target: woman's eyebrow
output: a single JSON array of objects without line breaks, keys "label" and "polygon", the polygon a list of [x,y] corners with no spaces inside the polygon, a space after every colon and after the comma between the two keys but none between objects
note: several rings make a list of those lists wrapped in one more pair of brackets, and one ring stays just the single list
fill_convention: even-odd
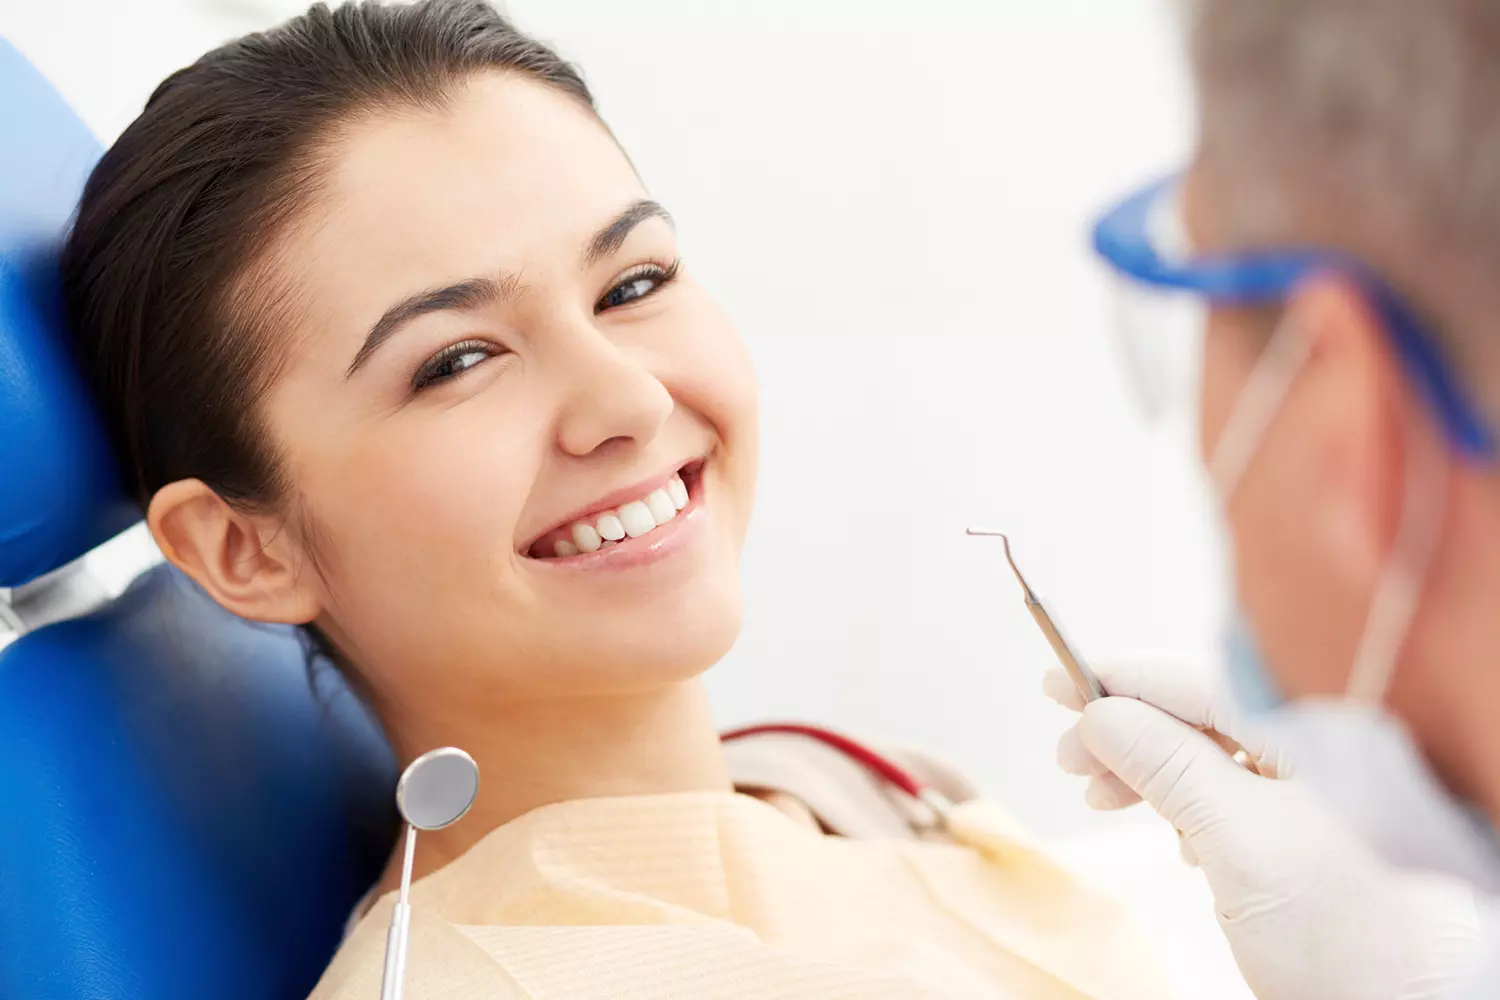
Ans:
[{"label": "woman's eyebrow", "polygon": [[[429,313],[454,310],[461,311],[477,309],[505,299],[515,294],[519,283],[515,276],[502,277],[474,277],[445,286],[416,293],[388,308],[372,327],[346,371],[345,380],[349,379],[388,339],[407,323]],[[674,225],[671,215],[663,206],[652,200],[642,199],[631,204],[603,227],[589,240],[584,253],[584,264],[591,265],[617,251],[633,229],[645,220],[655,217]]]},{"label": "woman's eyebrow", "polygon": [[585,266],[590,266],[617,251],[634,228],[642,222],[653,217],[661,218],[675,227],[672,217],[663,206],[652,200],[643,199],[631,204],[595,234],[587,245],[583,258]]},{"label": "woman's eyebrow", "polygon": [[372,327],[344,375],[346,381],[400,328],[420,316],[439,311],[465,311],[480,308],[513,296],[520,285],[517,276],[500,277],[474,277],[445,286],[416,293],[388,308]]}]

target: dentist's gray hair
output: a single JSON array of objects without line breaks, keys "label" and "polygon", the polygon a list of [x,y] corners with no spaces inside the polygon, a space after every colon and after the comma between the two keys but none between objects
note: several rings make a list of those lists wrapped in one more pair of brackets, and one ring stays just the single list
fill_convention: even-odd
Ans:
[{"label": "dentist's gray hair", "polygon": [[1343,249],[1366,260],[1407,294],[1443,328],[1460,363],[1500,354],[1500,334],[1494,320],[1500,305],[1500,83],[1500,4],[1490,0],[1189,0],[1190,46],[1200,105],[1200,174],[1227,239],[1244,246],[1313,242]]}]

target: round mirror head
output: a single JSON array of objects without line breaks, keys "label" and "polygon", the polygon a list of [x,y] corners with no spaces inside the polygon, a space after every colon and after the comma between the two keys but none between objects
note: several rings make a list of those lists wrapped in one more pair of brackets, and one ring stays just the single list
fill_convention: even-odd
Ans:
[{"label": "round mirror head", "polygon": [[403,772],[398,782],[396,793],[398,809],[405,820],[414,827],[424,830],[437,830],[456,822],[469,810],[477,795],[479,777],[477,763],[465,752],[452,746],[432,750],[416,758]]}]

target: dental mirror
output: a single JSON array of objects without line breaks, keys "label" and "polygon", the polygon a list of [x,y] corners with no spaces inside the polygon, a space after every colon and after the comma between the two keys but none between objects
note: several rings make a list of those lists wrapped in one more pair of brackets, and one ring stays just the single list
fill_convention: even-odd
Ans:
[{"label": "dental mirror", "polygon": [[465,751],[453,747],[445,747],[430,751],[418,757],[406,768],[398,782],[396,796],[399,811],[408,824],[420,830],[438,830],[450,825],[466,814],[477,795],[479,777],[477,764]]},{"label": "dental mirror", "polygon": [[408,899],[418,830],[438,830],[453,824],[467,813],[477,796],[479,776],[477,763],[464,751],[454,747],[433,749],[413,760],[401,774],[396,791],[397,806],[407,825],[401,883],[388,934],[381,996],[383,1000],[401,1000],[409,936],[410,908]]}]

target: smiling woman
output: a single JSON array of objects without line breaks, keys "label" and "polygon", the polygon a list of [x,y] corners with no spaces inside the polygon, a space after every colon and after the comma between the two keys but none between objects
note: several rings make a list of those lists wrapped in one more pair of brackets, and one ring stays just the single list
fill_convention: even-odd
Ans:
[{"label": "smiling woman", "polygon": [[[1019,845],[1003,870],[990,856],[942,843],[919,807],[839,771],[833,796],[778,797],[783,812],[740,792],[807,784],[796,775],[828,770],[785,744],[747,780],[731,772],[697,678],[728,650],[740,627],[739,556],[752,506],[757,441],[755,383],[735,329],[683,263],[669,214],[649,196],[573,68],[478,0],[429,0],[409,6],[316,7],[278,29],[230,43],[169,78],[94,171],[66,252],[65,285],[81,357],[163,553],[227,609],[252,620],[301,624],[358,684],[404,761],[440,744],[462,745],[489,778],[466,820],[422,839],[409,965],[413,995],[537,997],[646,995],[707,996],[1159,996],[1133,939],[1110,909]],[[317,995],[374,995],[390,898],[368,908]],[[855,843],[844,801],[861,801],[899,835]],[[601,933],[528,935],[535,924]],[[398,856],[373,897],[393,885]]]}]

